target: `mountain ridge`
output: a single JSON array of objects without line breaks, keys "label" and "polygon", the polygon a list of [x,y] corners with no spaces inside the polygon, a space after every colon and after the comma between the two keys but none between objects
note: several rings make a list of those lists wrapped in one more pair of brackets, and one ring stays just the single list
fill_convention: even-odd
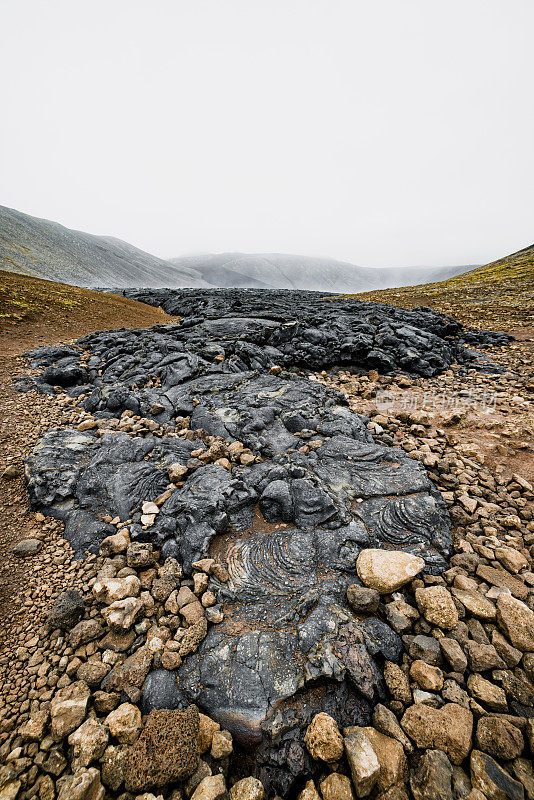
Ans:
[{"label": "mountain ridge", "polygon": [[471,266],[370,268],[328,258],[275,253],[245,253],[235,252],[185,256],[169,259],[161,259],[113,236],[101,236],[70,229],[55,222],[31,216],[11,208],[0,206],[0,268],[10,272],[88,288],[108,287],[119,288],[236,288],[316,290],[335,293],[364,291],[417,284],[449,278],[466,272]]}]

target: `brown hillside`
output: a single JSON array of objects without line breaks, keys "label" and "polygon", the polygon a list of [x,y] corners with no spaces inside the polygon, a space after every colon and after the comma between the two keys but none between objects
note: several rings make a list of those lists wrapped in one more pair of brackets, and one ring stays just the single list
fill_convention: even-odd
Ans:
[{"label": "brown hillside", "polygon": [[54,344],[61,341],[75,339],[95,331],[118,328],[148,327],[154,325],[171,323],[174,319],[160,309],[127,299],[119,295],[102,293],[0,270],[0,353],[20,354],[33,347],[43,344]]}]

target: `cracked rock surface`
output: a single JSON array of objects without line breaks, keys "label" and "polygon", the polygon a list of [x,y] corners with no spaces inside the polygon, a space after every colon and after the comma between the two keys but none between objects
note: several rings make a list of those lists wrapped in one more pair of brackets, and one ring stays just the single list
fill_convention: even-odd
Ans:
[{"label": "cracked rock surface", "polygon": [[32,365],[44,371],[30,383],[52,393],[57,385],[71,393],[92,417],[75,428],[52,428],[40,439],[25,467],[32,507],[65,522],[65,535],[79,556],[92,552],[123,522],[133,543],[151,543],[167,558],[175,559],[188,577],[199,558],[213,557],[219,568],[209,576],[211,626],[197,635],[200,603],[177,605],[190,626],[195,645],[180,651],[184,662],[175,664],[183,702],[194,702],[249,748],[253,747],[267,784],[279,773],[309,774],[309,757],[303,744],[304,729],[318,711],[326,711],[341,725],[367,724],[375,704],[384,698],[382,663],[398,661],[402,649],[399,635],[374,613],[356,614],[347,601],[347,587],[360,583],[355,562],[363,549],[401,550],[424,559],[426,573],[436,575],[446,569],[451,551],[450,521],[446,507],[423,466],[401,450],[374,443],[365,418],[347,408],[340,394],[285,368],[321,368],[341,362],[432,376],[455,361],[469,364],[474,358],[463,342],[498,344],[508,340],[503,334],[470,334],[449,318],[424,309],[411,311],[341,300],[335,312],[317,294],[295,303],[288,293],[231,292],[167,292],[160,305],[184,318],[181,325],[93,334],[68,347],[47,347],[31,352]]}]

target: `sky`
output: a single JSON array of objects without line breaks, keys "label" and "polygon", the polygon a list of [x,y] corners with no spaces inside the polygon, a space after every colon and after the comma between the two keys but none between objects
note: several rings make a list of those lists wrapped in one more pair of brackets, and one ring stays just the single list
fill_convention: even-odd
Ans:
[{"label": "sky", "polygon": [[0,0],[0,67],[3,78],[0,123],[0,203],[81,230],[118,237],[161,257],[220,251],[275,252],[327,256],[367,266],[481,264],[530,244],[534,239],[534,47],[534,2],[527,0],[184,0]]}]

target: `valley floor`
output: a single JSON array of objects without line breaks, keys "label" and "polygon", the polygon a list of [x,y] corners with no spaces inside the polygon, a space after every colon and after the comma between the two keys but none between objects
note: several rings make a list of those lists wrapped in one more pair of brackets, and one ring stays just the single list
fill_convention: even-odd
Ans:
[{"label": "valley floor", "polygon": [[[418,378],[356,377],[346,370],[317,374],[314,378],[347,394],[352,409],[370,415],[379,432],[383,430],[391,441],[424,462],[445,499],[455,522],[455,547],[459,565],[468,553],[480,564],[499,568],[524,587],[523,597],[533,593],[534,575],[530,570],[518,575],[513,565],[531,557],[534,540],[534,518],[527,513],[534,497],[534,327],[531,308],[519,309],[510,304],[478,299],[468,309],[460,296],[442,298],[413,289],[367,293],[364,298],[404,305],[428,305],[453,315],[470,326],[514,333],[518,340],[509,347],[491,352],[492,359],[506,366],[507,372],[497,378],[483,376],[470,369],[461,377],[454,369],[437,378]],[[31,769],[31,761],[39,752],[39,743],[26,744],[17,733],[38,701],[52,696],[60,661],[49,652],[42,625],[58,593],[71,586],[90,595],[88,579],[94,572],[94,562],[71,562],[72,549],[61,536],[61,525],[29,511],[22,464],[40,434],[58,424],[78,424],[79,411],[60,397],[18,393],[11,384],[29,371],[22,353],[41,344],[69,343],[88,332],[117,327],[141,327],[173,321],[160,310],[112,295],[101,295],[96,306],[92,293],[74,289],[70,307],[62,306],[61,289],[51,283],[43,296],[43,286],[29,286],[28,279],[12,275],[0,300],[5,321],[0,324],[0,559],[2,570],[0,592],[0,764],[30,756],[22,771],[21,798],[29,798],[38,772]],[[514,655],[501,671],[507,675],[498,688],[506,697],[500,711],[508,710],[512,727],[528,740],[528,724],[520,709],[527,706],[529,675],[513,664]],[[486,715],[483,696],[475,704],[451,677],[448,702],[467,703],[477,718]],[[527,763],[514,766],[514,775],[532,797],[534,779]],[[393,710],[400,715],[403,705],[390,686]],[[17,543],[31,538],[36,544],[23,546],[19,556],[12,552]],[[522,760],[511,746],[509,763],[527,760],[528,744]],[[32,314],[31,306],[38,294],[43,304]],[[507,560],[495,553],[501,548],[512,551]],[[482,672],[473,653],[472,673]],[[483,581],[474,574],[469,575],[478,585]]]}]

